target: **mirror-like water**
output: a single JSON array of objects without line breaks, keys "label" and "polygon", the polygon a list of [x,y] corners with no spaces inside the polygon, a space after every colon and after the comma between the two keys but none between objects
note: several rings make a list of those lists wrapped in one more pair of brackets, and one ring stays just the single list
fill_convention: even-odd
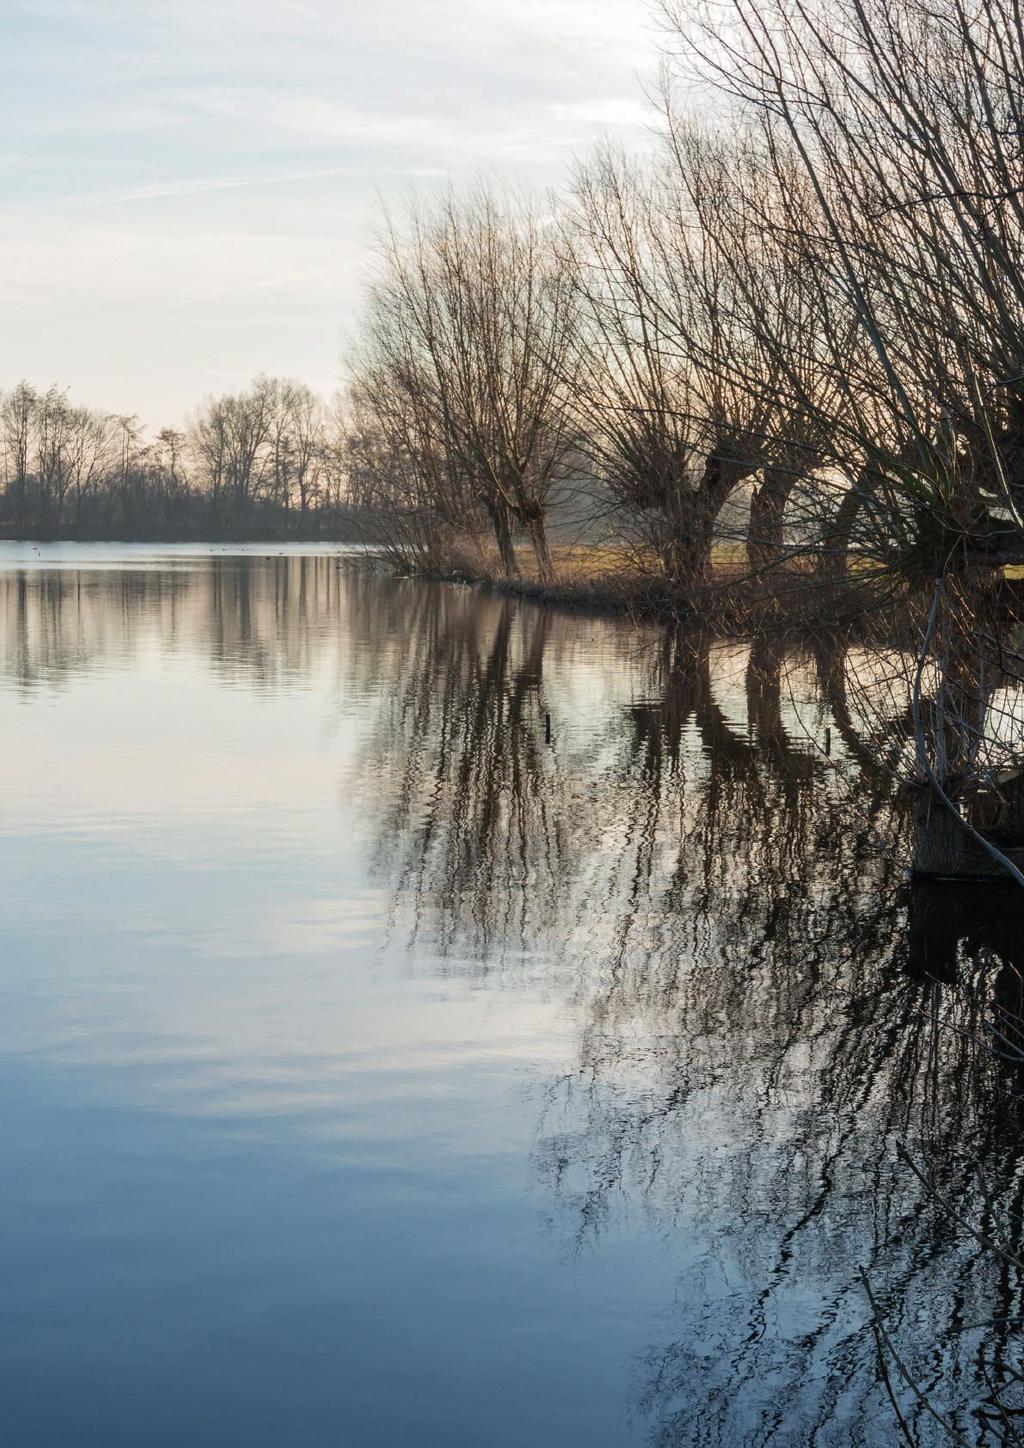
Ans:
[{"label": "mirror-like water", "polygon": [[[0,1387],[7,1441],[39,1448],[319,1445],[533,1448],[894,1442],[859,1271],[866,1268],[908,1365],[973,1433],[978,1384],[1014,1350],[1008,1332],[975,1324],[1021,1311],[1018,1274],[984,1254],[950,1209],[970,1192],[975,1156],[1001,1201],[1024,1204],[1015,1082],[987,1044],[1022,965],[1020,919],[946,890],[908,894],[898,866],[902,822],[845,702],[844,660],[828,648],[715,642],[544,611],[457,588],[370,576],[330,553],[0,546],[0,1081]],[[896,1156],[899,1143],[941,1168],[946,1207],[937,1207]],[[940,1440],[910,1403],[923,1442]]]}]

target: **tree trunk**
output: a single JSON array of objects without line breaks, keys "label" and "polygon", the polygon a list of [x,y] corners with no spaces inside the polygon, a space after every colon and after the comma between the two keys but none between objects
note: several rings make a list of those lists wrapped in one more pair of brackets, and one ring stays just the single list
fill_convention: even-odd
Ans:
[{"label": "tree trunk", "polygon": [[929,877],[964,878],[997,877],[1002,875],[1001,869],[953,816],[929,785],[912,785],[912,810],[914,826],[914,846],[912,866],[914,874]]},{"label": "tree trunk", "polygon": [[690,598],[699,590],[706,580],[710,565],[712,541],[712,528],[710,520],[695,516],[688,528],[677,527],[661,549],[662,564],[666,579],[675,593],[684,598]]},{"label": "tree trunk", "polygon": [[707,455],[700,483],[693,490],[682,485],[665,505],[667,536],[659,551],[665,577],[675,593],[692,598],[706,584],[711,565],[715,525],[724,505],[735,488],[755,470],[754,466],[716,451]]},{"label": "tree trunk", "polygon": [[796,477],[789,469],[765,468],[760,486],[755,487],[751,495],[747,548],[748,563],[751,571],[756,572],[772,566],[782,558],[784,547],[784,521],[786,505]]},{"label": "tree trunk", "polygon": [[502,570],[506,576],[516,577],[520,574],[515,551],[511,513],[504,504],[498,503],[492,510],[492,521]]},{"label": "tree trunk", "polygon": [[864,501],[859,484],[851,487],[843,497],[835,516],[823,539],[818,561],[818,569],[821,574],[831,576],[840,587],[848,580],[849,554],[853,528]]},{"label": "tree trunk", "polygon": [[528,523],[528,531],[535,556],[539,575],[541,582],[549,585],[553,579],[554,572],[548,544],[543,516],[539,515]]}]

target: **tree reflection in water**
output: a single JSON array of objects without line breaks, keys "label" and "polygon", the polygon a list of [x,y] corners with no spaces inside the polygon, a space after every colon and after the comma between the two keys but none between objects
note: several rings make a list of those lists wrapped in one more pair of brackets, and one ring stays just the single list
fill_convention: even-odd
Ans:
[{"label": "tree reflection in water", "polygon": [[[224,681],[267,690],[316,677],[366,703],[366,746],[354,784],[376,824],[376,869],[392,886],[394,926],[455,971],[485,976],[494,990],[526,974],[562,996],[575,1029],[571,1057],[544,1093],[534,1155],[568,1251],[600,1251],[604,1237],[643,1229],[671,1238],[679,1268],[636,1374],[635,1405],[657,1444],[892,1444],[898,1431],[881,1382],[860,1271],[866,1268],[893,1344],[919,1383],[970,1443],[1007,1441],[989,1384],[1006,1385],[1020,1368],[1016,1317],[1024,1311],[1019,1268],[979,1244],[964,1222],[1020,1251],[1024,1216],[1019,1061],[1024,925],[1018,896],[905,883],[906,819],[879,760],[900,732],[897,708],[891,740],[867,735],[848,701],[847,678],[864,664],[833,642],[741,644],[537,610],[464,589],[372,577],[326,559],[214,560],[186,570],[11,571],[0,576],[6,666],[21,689],[57,688],[78,670],[144,647],[195,647]],[[899,1391],[911,1432],[924,1444],[944,1439],[920,1402]],[[901,1142],[936,1188],[930,1191],[899,1159]]]},{"label": "tree reflection in water", "polygon": [[[545,949],[571,966],[571,1001],[579,1023],[575,1064],[550,1085],[538,1133],[536,1159],[575,1250],[592,1250],[634,1218],[679,1240],[680,1280],[666,1286],[665,1337],[637,1367],[636,1405],[658,1444],[893,1443],[898,1430],[879,1375],[861,1269],[867,1269],[892,1339],[918,1382],[970,1441],[1002,1441],[982,1402],[1016,1362],[1013,1322],[1022,1309],[1017,1268],[981,1248],[957,1217],[980,1222],[974,1162],[985,1163],[988,1228],[1019,1246],[1024,1183],[1020,1157],[1021,902],[994,887],[907,886],[898,862],[907,827],[899,800],[846,705],[843,655],[826,643],[803,649],[767,639],[753,649],[677,633],[593,625],[465,592],[422,588],[406,621],[409,642],[366,756],[364,778],[380,812],[379,864],[394,877],[396,921],[463,971],[523,970]],[[903,1393],[908,1428],[923,1443],[946,1439],[921,1402]],[[898,1158],[903,1143],[933,1178],[942,1203]],[[596,627],[602,642],[589,656],[580,642]],[[555,739],[548,748],[541,720],[550,713]]]},{"label": "tree reflection in water", "polygon": [[120,557],[75,568],[72,557],[62,566],[0,568],[0,629],[6,646],[0,654],[0,667],[23,692],[59,687],[82,671],[109,666],[123,668],[147,646],[169,657],[182,650],[201,652],[219,678],[262,690],[305,680],[315,669],[339,669],[337,620],[357,576],[343,575],[337,560],[327,555],[284,555],[268,558],[226,553],[208,556],[164,554],[157,548],[139,551],[138,560],[128,567]]}]

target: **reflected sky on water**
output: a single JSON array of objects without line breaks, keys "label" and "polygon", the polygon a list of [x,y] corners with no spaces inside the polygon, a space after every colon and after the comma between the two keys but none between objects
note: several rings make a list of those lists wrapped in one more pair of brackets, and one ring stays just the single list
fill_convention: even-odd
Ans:
[{"label": "reflected sky on water", "polygon": [[[973,1324],[1021,1310],[1017,1273],[983,1258],[951,1207],[968,1209],[976,1156],[1001,1202],[1024,1204],[1017,1080],[990,1043],[1017,1003],[1022,931],[1013,903],[906,886],[900,866],[903,819],[847,699],[848,659],[830,644],[739,643],[544,611],[468,589],[374,576],[332,550],[0,546],[0,906],[5,926],[1,965],[0,1384],[9,1441],[37,1445],[508,1445],[889,1444],[895,1440],[859,1274],[866,1267],[908,1364],[971,1434],[979,1380],[1016,1355],[1012,1335]],[[937,1209],[896,1157],[900,1142],[940,1173],[947,1210]],[[941,1441],[918,1411],[921,1442]]]}]

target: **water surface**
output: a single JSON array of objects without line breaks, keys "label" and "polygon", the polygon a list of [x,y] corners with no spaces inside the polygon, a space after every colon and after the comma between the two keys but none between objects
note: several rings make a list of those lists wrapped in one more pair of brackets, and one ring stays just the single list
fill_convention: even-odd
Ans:
[{"label": "water surface", "polygon": [[1017,1278],[983,1262],[960,1224],[928,1205],[895,1156],[900,1141],[943,1162],[954,1192],[981,1153],[1000,1193],[1022,1197],[1014,1084],[981,1040],[1022,933],[993,924],[990,907],[906,892],[899,866],[900,818],[844,699],[845,660],[827,646],[747,645],[544,611],[460,588],[373,576],[333,550],[0,546],[0,1083],[0,1381],[7,1441],[42,1448],[198,1445],[521,1448],[894,1442],[860,1275],[867,1268],[909,1363],[958,1413],[1005,1342],[969,1325],[1020,1305]]}]

